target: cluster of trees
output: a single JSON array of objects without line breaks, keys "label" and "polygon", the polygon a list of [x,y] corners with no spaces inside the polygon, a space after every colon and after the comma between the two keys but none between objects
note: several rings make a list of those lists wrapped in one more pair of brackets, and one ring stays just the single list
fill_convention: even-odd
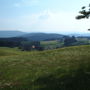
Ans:
[{"label": "cluster of trees", "polygon": [[12,48],[17,47],[22,50],[24,51],[37,50],[43,50],[43,46],[42,48],[39,41],[29,41],[25,38],[17,37],[13,37],[15,38],[0,38],[0,47],[8,47]]},{"label": "cluster of trees", "polygon": [[24,51],[27,50],[25,51],[37,50],[42,51],[43,49],[43,47],[41,46],[39,41],[26,41],[28,42],[24,41],[20,43],[22,44],[19,46],[19,50],[20,49]]},{"label": "cluster of trees", "polygon": [[[51,39],[49,40],[48,38],[45,42],[45,44],[42,44],[44,48],[44,50],[47,50],[60,48],[64,47],[71,46],[79,45],[80,44],[80,45],[84,43],[83,42],[81,43],[79,43],[79,42],[75,36],[65,36],[61,39],[56,40],[58,39],[55,40]],[[43,42],[44,42],[44,41],[43,40]],[[51,42],[50,43],[50,41],[51,41]],[[54,41],[55,41],[55,42],[54,43]],[[53,42],[53,43],[52,44],[52,42]]]},{"label": "cluster of trees", "polygon": [[20,50],[25,51],[39,50],[40,51],[44,50],[55,49],[63,47],[71,46],[80,45],[84,45],[82,44],[86,45],[84,44],[90,44],[85,41],[83,42],[84,41],[80,42],[82,41],[77,41],[79,40],[75,38],[77,37],[71,36],[72,37],[68,36],[63,36],[65,37],[61,40],[57,40],[58,43],[52,44],[48,43],[45,45],[43,45],[39,42],[41,41],[32,41],[28,40],[25,38],[19,38],[21,37],[15,38],[0,38],[0,47],[9,47],[13,48],[14,47],[18,47]]},{"label": "cluster of trees", "polygon": [[64,38],[64,46],[70,46],[74,45],[77,41],[75,37],[73,36],[71,37],[67,36],[65,37]]},{"label": "cluster of trees", "polygon": [[22,41],[28,41],[24,38],[18,37],[14,37],[12,38],[0,38],[0,47],[16,47],[20,46]]}]

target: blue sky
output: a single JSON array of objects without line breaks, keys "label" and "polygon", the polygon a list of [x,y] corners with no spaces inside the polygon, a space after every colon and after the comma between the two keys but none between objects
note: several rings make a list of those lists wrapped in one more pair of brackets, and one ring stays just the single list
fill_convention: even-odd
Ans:
[{"label": "blue sky", "polygon": [[81,32],[87,32],[87,29],[90,28],[90,23],[89,18],[87,21],[86,19],[82,20],[76,20],[75,17],[78,13],[82,6],[88,6],[89,2],[89,0],[0,0],[0,30],[19,30],[27,32],[40,32],[57,33],[65,33],[72,32],[70,33],[76,32],[74,33]]}]

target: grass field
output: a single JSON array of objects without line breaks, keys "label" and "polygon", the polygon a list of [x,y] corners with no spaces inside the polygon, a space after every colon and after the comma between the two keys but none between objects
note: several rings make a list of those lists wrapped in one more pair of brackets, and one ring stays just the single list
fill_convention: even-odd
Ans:
[{"label": "grass field", "polygon": [[58,47],[61,47],[63,44],[64,43],[57,40],[52,40],[50,41],[42,41],[40,42],[41,46],[43,46],[45,50],[49,50],[47,49],[51,50],[49,49],[54,49]]},{"label": "grass field", "polygon": [[8,48],[0,48],[0,90],[90,90],[90,46],[88,45],[84,45],[86,46],[77,46],[64,48],[60,49],[44,51],[31,51],[33,52],[19,51],[18,49]]},{"label": "grass field", "polygon": [[50,44],[53,45],[60,44],[57,40],[54,40],[50,41],[41,41],[41,45],[46,45]]}]

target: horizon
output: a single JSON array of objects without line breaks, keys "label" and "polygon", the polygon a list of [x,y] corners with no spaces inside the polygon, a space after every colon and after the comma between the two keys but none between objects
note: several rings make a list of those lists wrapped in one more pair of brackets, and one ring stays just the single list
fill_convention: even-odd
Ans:
[{"label": "horizon", "polygon": [[19,32],[28,33],[26,34],[31,33],[29,34],[35,33],[39,33],[52,34],[57,34],[70,35],[70,34],[73,35],[78,35],[82,34],[80,35],[86,34],[90,34],[90,31],[89,33],[87,32],[59,32],[61,33],[53,32],[28,32],[17,30],[0,30],[0,31],[5,32]]},{"label": "horizon", "polygon": [[38,0],[14,0],[16,1],[8,0],[0,0],[0,13],[1,11],[0,18],[0,30],[9,30],[13,31],[16,30],[20,31],[33,33],[37,32],[52,33],[89,33],[88,29],[89,27],[89,19],[77,20],[75,18],[78,14],[78,13],[82,6],[88,6],[89,2],[89,0],[85,1],[87,0],[77,1],[79,0],[72,1],[66,0],[68,1],[62,0],[64,1],[56,0],[44,0],[46,1]]}]

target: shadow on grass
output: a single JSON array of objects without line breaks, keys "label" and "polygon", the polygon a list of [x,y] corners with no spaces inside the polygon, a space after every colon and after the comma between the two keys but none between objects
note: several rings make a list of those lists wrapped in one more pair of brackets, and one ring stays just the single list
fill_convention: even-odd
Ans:
[{"label": "shadow on grass", "polygon": [[65,75],[61,77],[57,77],[56,75],[50,75],[43,77],[38,78],[34,83],[34,85],[38,87],[39,88],[33,89],[36,90],[90,90],[90,74],[84,73],[84,71],[82,70],[78,70],[76,74],[72,75],[72,74]]},{"label": "shadow on grass", "polygon": [[87,73],[83,70],[81,69],[79,69],[75,72],[69,71],[71,72],[66,72],[62,70],[58,70],[55,72],[48,75],[43,75],[45,76],[40,77],[34,81],[32,83],[29,78],[30,77],[26,78],[27,80],[26,84],[25,82],[24,81],[21,83],[25,83],[25,84],[11,86],[7,86],[1,89],[0,90],[90,90],[90,74],[88,71]]}]

